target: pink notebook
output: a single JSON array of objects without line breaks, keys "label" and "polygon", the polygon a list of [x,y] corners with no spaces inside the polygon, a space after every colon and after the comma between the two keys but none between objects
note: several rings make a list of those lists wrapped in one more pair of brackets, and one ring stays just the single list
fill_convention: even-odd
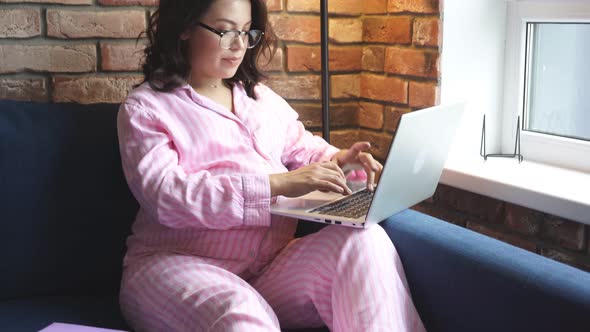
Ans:
[{"label": "pink notebook", "polygon": [[127,331],[109,329],[99,328],[87,326],[78,325],[61,323],[53,323],[38,332],[125,332]]}]

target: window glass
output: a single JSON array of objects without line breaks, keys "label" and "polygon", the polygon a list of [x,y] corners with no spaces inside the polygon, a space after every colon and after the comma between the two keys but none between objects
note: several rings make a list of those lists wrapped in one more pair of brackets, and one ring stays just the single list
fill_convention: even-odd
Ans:
[{"label": "window glass", "polygon": [[526,73],[524,130],[585,140],[590,140],[590,24],[584,23],[529,23],[527,27],[527,69]]}]

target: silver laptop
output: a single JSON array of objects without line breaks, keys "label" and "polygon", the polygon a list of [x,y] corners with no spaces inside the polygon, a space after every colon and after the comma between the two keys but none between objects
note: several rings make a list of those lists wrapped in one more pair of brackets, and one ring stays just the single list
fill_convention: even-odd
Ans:
[{"label": "silver laptop", "polygon": [[276,202],[271,207],[271,214],[287,216],[316,222],[362,228],[366,228],[381,221],[430,197],[434,194],[453,140],[460,123],[465,106],[462,102],[458,104],[440,105],[404,114],[401,118],[394,136],[381,174],[375,190],[367,191],[365,183],[352,184],[353,194],[346,196],[336,193],[327,193],[316,191],[296,198],[278,197]]}]

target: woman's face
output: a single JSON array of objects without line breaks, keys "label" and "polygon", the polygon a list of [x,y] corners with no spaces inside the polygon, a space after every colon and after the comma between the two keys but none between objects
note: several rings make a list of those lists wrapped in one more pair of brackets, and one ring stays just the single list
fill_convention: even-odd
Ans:
[{"label": "woman's face", "polygon": [[[232,43],[229,49],[224,49],[220,47],[220,38],[217,34],[197,25],[193,30],[181,36],[188,41],[189,55],[189,59],[192,69],[192,75],[198,75],[202,78],[209,79],[224,79],[233,77],[242,61],[247,49],[245,44],[238,39]],[[251,24],[251,4],[250,0],[215,0],[200,22],[217,30],[232,30],[249,31]]]}]

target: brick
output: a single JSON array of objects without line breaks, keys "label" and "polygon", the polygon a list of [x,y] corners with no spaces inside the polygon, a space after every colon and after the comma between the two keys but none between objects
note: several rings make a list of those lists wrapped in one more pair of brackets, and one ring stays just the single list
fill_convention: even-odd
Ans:
[{"label": "brick", "polygon": [[[330,14],[351,15],[360,15],[363,9],[363,5],[362,1],[340,0],[329,0],[328,3],[328,11]],[[320,0],[287,0],[287,11],[292,12],[297,12],[320,13]]]},{"label": "brick", "polygon": [[556,243],[565,248],[578,251],[582,251],[585,247],[587,238],[586,229],[585,225],[583,224],[568,220],[554,216],[546,215],[541,224],[541,236],[542,238]]},{"label": "brick", "polygon": [[427,14],[438,13],[439,11],[439,0],[388,0],[388,11],[392,13],[408,12],[413,13]]},{"label": "brick", "polygon": [[423,203],[419,203],[415,205],[410,207],[410,209],[417,211],[424,214],[431,215],[432,217],[431,211],[430,211],[432,207],[429,205]]},{"label": "brick", "polygon": [[361,97],[369,99],[406,104],[407,102],[408,82],[405,81],[397,77],[386,77],[381,75],[369,74],[361,74]]},{"label": "brick", "polygon": [[[333,128],[345,126],[357,126],[357,121],[358,105],[355,103],[334,103],[330,105],[329,113],[330,121],[330,127]],[[322,123],[322,109],[320,103],[313,104],[305,103],[300,103],[296,101],[291,101],[290,104],[296,110],[299,115],[299,119],[306,128],[316,128],[321,129]]]},{"label": "brick", "polygon": [[535,243],[523,238],[510,234],[508,234],[500,230],[496,230],[484,225],[472,222],[468,220],[465,227],[476,232],[512,245],[528,251],[536,253],[537,247]]},{"label": "brick", "polygon": [[570,254],[562,251],[550,248],[542,248],[539,250],[539,254],[546,257],[565,264],[576,267],[576,258]]},{"label": "brick", "polygon": [[62,72],[67,73],[96,71],[96,47],[93,45],[29,45],[5,44],[0,46],[0,73],[9,73],[26,71],[45,72]]},{"label": "brick", "polygon": [[284,55],[283,50],[280,46],[276,51],[273,57],[269,60],[270,55],[265,50],[261,55],[258,60],[258,65],[260,69],[267,72],[281,71],[285,70],[283,65],[284,61]]},{"label": "brick", "polygon": [[267,8],[269,12],[273,12],[282,11],[283,9],[283,0],[266,0],[266,2]]},{"label": "brick", "polygon": [[0,3],[43,3],[56,4],[77,5],[91,5],[93,2],[93,0],[0,0]]},{"label": "brick", "polygon": [[428,50],[405,49],[393,47],[388,47],[385,52],[385,61],[384,70],[389,73],[421,77],[434,78],[439,78],[439,53]]},{"label": "brick", "polygon": [[351,75],[331,75],[330,79],[331,93],[331,98],[358,98],[360,95],[360,76],[357,74],[353,74]]},{"label": "brick", "polygon": [[329,37],[332,42],[341,43],[351,43],[362,42],[363,32],[363,26],[362,21],[356,18],[352,19],[348,18],[335,18],[329,20]]},{"label": "brick", "polygon": [[330,143],[335,146],[341,149],[346,149],[352,146],[355,142],[359,141],[359,134],[358,130],[336,130],[334,131],[330,131]]},{"label": "brick", "polygon": [[439,104],[439,88],[437,83],[421,82],[409,82],[409,105],[413,107],[422,108],[433,106]]},{"label": "brick", "polygon": [[366,102],[361,102],[360,105],[358,119],[358,124],[362,127],[373,129],[382,129],[384,122],[384,106],[379,104],[372,103]]},{"label": "brick", "polygon": [[64,38],[93,38],[97,37],[114,38],[137,38],[146,28],[145,11],[141,10],[94,11],[80,11],[48,9],[46,14],[47,18],[47,34],[49,37]]},{"label": "brick", "polygon": [[441,22],[439,18],[417,18],[414,22],[413,35],[412,41],[414,45],[421,46],[440,47],[442,40],[440,32],[441,30]]},{"label": "brick", "polygon": [[468,214],[482,221],[494,223],[501,223],[503,218],[504,204],[503,202],[492,198],[455,188],[448,186],[440,185],[436,193],[436,204],[446,206]]},{"label": "brick", "polygon": [[12,100],[27,101],[46,102],[48,98],[47,86],[44,78],[2,78],[0,81],[0,100]]},{"label": "brick", "polygon": [[321,105],[319,102],[311,104],[309,103],[303,103],[296,101],[292,101],[288,104],[299,114],[299,119],[302,123],[307,129],[314,128],[320,128],[322,124],[322,112]]},{"label": "brick", "polygon": [[[363,1],[339,0],[330,0],[328,3],[328,12],[331,14],[350,15],[354,15],[356,16],[361,14],[363,10]],[[296,0],[299,1],[301,0]]]},{"label": "brick", "polygon": [[396,130],[402,115],[411,111],[409,108],[392,107],[390,106],[385,108],[384,119],[384,129],[388,131],[392,132]]},{"label": "brick", "polygon": [[300,12],[319,13],[320,9],[320,0],[287,0],[287,12]]},{"label": "brick", "polygon": [[98,0],[98,3],[102,5],[109,6],[129,6],[133,5],[150,6],[157,6],[159,2],[158,0]]},{"label": "brick", "polygon": [[348,46],[342,47],[338,46],[334,46],[329,48],[329,65],[330,71],[334,72],[343,71],[357,71],[362,69],[362,48],[355,46]]},{"label": "brick", "polygon": [[310,46],[288,45],[287,48],[287,68],[289,72],[319,71],[321,70],[321,51],[320,47]]},{"label": "brick", "polygon": [[269,20],[277,36],[281,41],[288,42],[298,42],[312,44],[320,43],[321,38],[320,33],[320,18],[316,16],[280,16],[272,14]]},{"label": "brick", "polygon": [[383,14],[387,13],[387,0],[364,0],[363,2],[364,4],[363,13],[366,14]]},{"label": "brick", "polygon": [[0,38],[25,38],[38,36],[41,34],[40,17],[40,9],[36,8],[18,8],[16,9],[0,9]]},{"label": "brick", "polygon": [[363,48],[362,61],[362,69],[366,71],[379,72],[383,72],[384,70],[385,52],[385,48],[380,46],[371,46]]},{"label": "brick", "polygon": [[323,139],[324,135],[323,137],[323,132],[320,130],[311,130],[310,132],[315,136],[322,137]]},{"label": "brick", "polygon": [[369,151],[373,156],[376,159],[382,162],[385,158],[389,150],[391,141],[391,135],[384,133],[379,133],[372,131],[364,130],[360,130],[359,135],[359,140],[367,141],[371,143],[371,147]]},{"label": "brick", "polygon": [[53,77],[53,102],[71,102],[83,104],[102,103],[121,103],[135,84],[139,84],[144,78],[139,75],[126,75],[124,76],[83,76],[79,77],[59,76]]},{"label": "brick", "polygon": [[329,114],[330,127],[333,128],[347,126],[345,127],[358,126],[358,117],[359,107],[357,101],[352,103],[333,103],[330,105]]},{"label": "brick", "polygon": [[505,207],[505,220],[504,222],[507,227],[517,232],[528,235],[535,235],[539,234],[541,230],[542,216],[540,212],[532,210],[528,208],[506,202]]},{"label": "brick", "polygon": [[266,83],[268,86],[285,99],[294,100],[320,100],[321,94],[321,80],[319,75],[292,76],[278,75],[272,75]]},{"label": "brick", "polygon": [[[427,210],[426,214],[427,214],[445,221],[462,227],[466,227],[466,223],[470,219],[463,214],[446,208],[437,207],[439,206],[430,205]],[[420,206],[426,205],[425,203],[421,203]],[[432,200],[432,197],[424,201]],[[415,208],[415,206],[411,208]]]},{"label": "brick", "polygon": [[[289,72],[321,71],[321,48],[316,46],[287,45],[287,67]],[[331,72],[340,71],[352,71],[361,69],[362,48],[358,47],[337,47],[329,47],[329,67]]]},{"label": "brick", "polygon": [[402,44],[410,44],[412,41],[412,32],[411,34],[412,21],[410,17],[369,17],[364,19],[363,26],[363,41],[373,43]]},{"label": "brick", "polygon": [[133,42],[131,43],[124,43],[100,42],[101,58],[101,69],[104,71],[140,71],[142,60],[144,55],[143,51],[145,47],[145,43],[142,42],[138,43]]}]

